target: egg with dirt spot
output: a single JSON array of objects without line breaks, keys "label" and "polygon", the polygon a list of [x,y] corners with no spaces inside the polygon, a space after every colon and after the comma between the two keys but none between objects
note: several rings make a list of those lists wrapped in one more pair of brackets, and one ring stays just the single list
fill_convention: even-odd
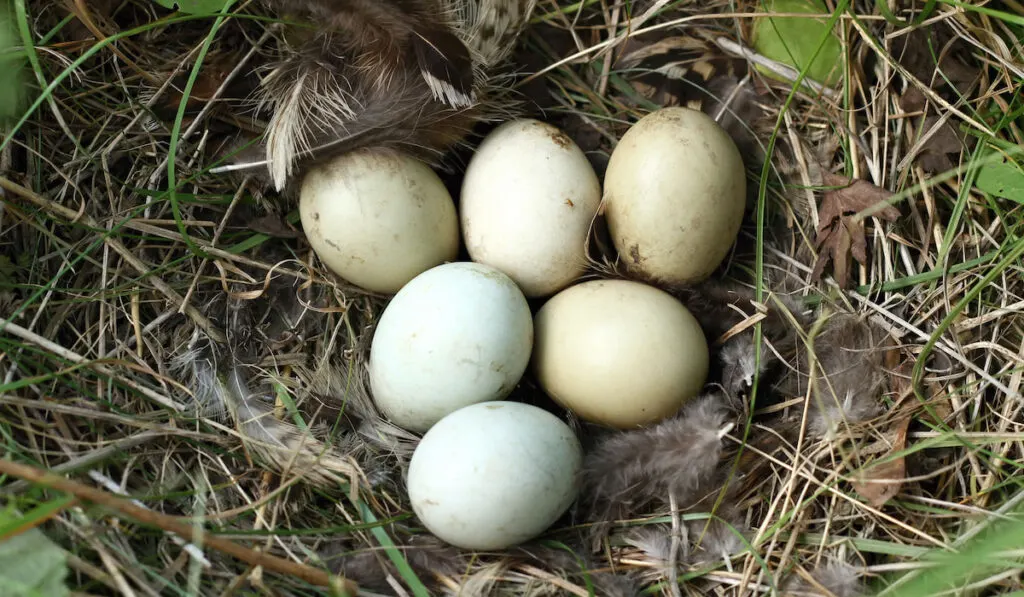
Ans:
[{"label": "egg with dirt spot", "polygon": [[462,407],[479,402],[505,400],[524,374],[532,350],[533,334],[532,315],[526,299],[513,281],[508,276],[489,266],[464,261],[437,266],[415,277],[397,293],[383,311],[372,338],[368,368],[373,400],[381,412],[394,424],[417,433],[423,433],[444,416]]},{"label": "egg with dirt spot", "polygon": [[424,526],[437,537],[454,546],[470,550],[497,550],[523,543],[540,535],[560,518],[576,498],[583,455],[581,446],[572,429],[556,416],[535,406],[509,401],[474,404],[455,411],[442,419],[427,432],[414,451],[408,468],[407,489],[413,510]]},{"label": "egg with dirt spot", "polygon": [[468,165],[460,193],[460,225],[467,250],[472,260],[493,266],[510,276],[529,298],[547,296],[567,286],[585,272],[587,265],[586,245],[601,199],[600,181],[582,150],[561,130],[549,124],[532,119],[518,119],[504,123],[489,134],[478,147]]},{"label": "egg with dirt spot", "polygon": [[725,259],[737,238],[744,214],[746,195],[745,167],[739,150],[727,132],[705,113],[690,108],[670,107],[655,111],[638,120],[623,136],[613,151],[604,178],[603,209],[614,246],[628,269],[650,280],[672,283],[694,283],[708,278]]},{"label": "egg with dirt spot", "polygon": [[378,150],[361,150],[348,153],[313,168],[303,177],[299,194],[299,210],[302,227],[313,250],[330,271],[349,282],[372,292],[393,294],[414,277],[432,267],[456,259],[459,246],[458,218],[452,197],[437,174],[422,162],[397,152]]}]

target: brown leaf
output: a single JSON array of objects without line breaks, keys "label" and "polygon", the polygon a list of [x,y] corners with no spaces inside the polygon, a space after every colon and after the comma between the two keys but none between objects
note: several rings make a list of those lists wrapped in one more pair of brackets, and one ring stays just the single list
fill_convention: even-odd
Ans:
[{"label": "brown leaf", "polygon": [[850,253],[855,260],[862,265],[866,265],[867,259],[867,244],[863,221],[850,218],[845,218],[841,220],[851,240]]},{"label": "brown leaf", "polygon": [[931,382],[927,384],[930,399],[929,403],[932,411],[939,420],[932,422],[939,425],[944,424],[953,412],[953,407],[949,396],[942,385],[937,382]]},{"label": "brown leaf", "polygon": [[[912,387],[911,380],[913,372],[914,360],[904,360],[891,367],[887,366],[889,373],[890,387],[893,400],[899,402],[905,397],[910,395],[912,391]],[[896,353],[896,359],[900,358],[900,351],[895,348],[892,352]]]},{"label": "brown leaf", "polygon": [[[964,41],[955,38],[952,31],[947,28],[943,30],[938,27],[919,27],[906,34],[896,37],[893,41],[892,49],[893,55],[908,72],[915,78],[950,100],[956,99],[953,90],[960,94],[966,93],[979,74],[978,70],[970,67],[966,61],[970,56],[970,48]],[[944,48],[938,61],[935,60],[935,48]],[[947,81],[954,87],[950,90]]]},{"label": "brown leaf", "polygon": [[[882,506],[893,497],[898,494],[906,477],[906,465],[904,457],[901,456],[882,463],[869,466],[859,474],[857,480],[852,482],[853,488],[872,506],[877,508]],[[905,449],[908,429],[911,417],[906,415],[896,423],[894,440],[892,445],[891,454],[899,452]]]},{"label": "brown leaf", "polygon": [[906,112],[915,112],[923,110],[927,103],[927,99],[924,93],[918,87],[910,87],[900,98],[900,107]]},{"label": "brown leaf", "polygon": [[[890,197],[891,193],[872,184],[862,179],[853,180],[847,177],[829,173],[825,173],[823,182],[825,186],[840,187],[826,192],[819,210],[819,230],[831,224],[834,219],[844,215],[852,215],[874,206]],[[887,206],[872,215],[891,221],[896,220],[900,215],[899,210],[892,206]]]},{"label": "brown leaf", "polygon": [[247,223],[247,227],[253,231],[277,238],[298,238],[301,234],[282,217],[276,214],[270,213],[251,220]]},{"label": "brown leaf", "polygon": [[[890,193],[864,180],[852,180],[847,177],[826,173],[823,184],[840,188],[826,191],[819,207],[819,222],[816,239],[819,255],[812,272],[812,279],[819,280],[826,265],[832,262],[833,276],[839,286],[845,288],[849,281],[849,262],[851,257],[864,265],[867,261],[867,243],[863,221],[856,220],[853,216],[890,198]],[[886,205],[871,215],[893,222],[900,216],[899,210],[890,205]]]},{"label": "brown leaf", "polygon": [[929,134],[933,127],[939,126],[938,130],[930,136],[917,157],[917,162],[927,173],[934,173],[943,172],[953,168],[954,164],[949,154],[960,154],[970,143],[972,139],[963,134],[948,120],[939,125],[937,116],[930,116],[921,121],[919,130],[921,135]]},{"label": "brown leaf", "polygon": [[840,287],[847,288],[848,278],[848,257],[850,246],[850,238],[847,229],[841,223],[836,227],[820,232],[817,243],[819,254],[812,272],[812,278],[816,280],[820,279],[825,267],[830,261],[833,265],[833,276]]}]

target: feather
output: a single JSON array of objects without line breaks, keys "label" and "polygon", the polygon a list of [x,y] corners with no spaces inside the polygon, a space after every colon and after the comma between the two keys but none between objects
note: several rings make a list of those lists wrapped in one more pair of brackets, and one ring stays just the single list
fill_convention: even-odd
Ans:
[{"label": "feather", "polygon": [[499,121],[513,114],[519,102],[494,69],[514,43],[536,0],[471,0],[463,6],[449,0],[276,0],[270,4],[283,13],[291,12],[319,27],[311,34],[295,32],[280,61],[271,65],[258,93],[258,109],[271,112],[265,139],[267,167],[276,191],[281,191],[307,168],[342,153],[366,147],[396,148],[437,166],[448,151],[466,140],[477,123]]},{"label": "feather", "polygon": [[274,415],[270,395],[253,393],[249,388],[247,380],[239,367],[229,369],[225,383],[228,405],[246,447],[282,475],[297,474],[318,485],[336,485],[340,479],[358,479],[356,463],[345,455],[357,445],[348,434],[341,435],[341,442],[331,445],[316,438],[307,430],[303,430],[293,423],[278,419]]},{"label": "feather", "polygon": [[788,595],[810,597],[860,597],[863,593],[859,570],[853,566],[841,560],[835,560],[816,566],[810,573],[813,583],[799,576],[791,576],[783,586],[783,594]]},{"label": "feather", "polygon": [[683,407],[677,415],[648,428],[609,435],[587,454],[583,463],[581,501],[589,520],[607,523],[635,514],[653,503],[665,503],[671,494],[682,508],[697,503],[715,489],[719,461],[722,451],[722,438],[733,426],[725,399],[716,393],[696,398]]},{"label": "feather", "polygon": [[228,359],[219,362],[212,352],[190,347],[178,355],[170,362],[170,370],[191,392],[195,400],[197,415],[233,422],[245,446],[263,463],[282,475],[298,473],[316,485],[337,485],[339,478],[357,479],[356,463],[344,455],[353,448],[346,435],[338,444],[329,445],[291,423],[275,418],[273,411],[273,395],[251,391],[248,380],[240,366],[228,364]]},{"label": "feather", "polygon": [[758,351],[752,334],[742,334],[727,340],[718,353],[717,358],[720,363],[722,370],[721,376],[724,389],[731,398],[739,397],[752,387],[755,376],[764,374],[771,366],[774,356],[765,342],[761,342],[761,350]]},{"label": "feather", "polygon": [[701,564],[725,560],[747,548],[745,541],[749,538],[739,517],[728,513],[728,508],[725,512],[719,512],[719,516],[705,520],[697,520],[687,521],[686,525],[691,542],[688,561],[692,564]]},{"label": "feather", "polygon": [[887,378],[883,360],[889,336],[865,318],[851,314],[831,314],[811,344],[817,364],[812,373],[807,350],[797,351],[789,370],[779,384],[780,391],[790,396],[802,396],[807,394],[809,385],[813,385],[808,405],[808,431],[818,435],[828,435],[835,432],[839,425],[860,423],[878,415],[881,410],[881,396],[884,391]]},{"label": "feather", "polygon": [[537,0],[464,0],[467,29],[467,44],[485,67],[493,67],[507,58],[523,28],[526,24],[536,5]]},{"label": "feather", "polygon": [[[625,535],[623,539],[626,544],[639,550],[650,560],[654,563],[659,576],[668,576],[669,569],[680,564],[688,559],[689,546],[685,537],[680,537],[680,549],[673,560],[672,552],[673,530],[669,525],[650,525],[637,528]],[[687,532],[684,526],[681,534]]]},{"label": "feather", "polygon": [[[332,572],[348,578],[367,590],[391,593],[395,589],[389,584],[388,576],[399,577],[399,572],[390,558],[376,550],[364,550],[352,547],[347,541],[336,541],[320,548],[318,554]],[[397,543],[403,546],[402,554],[419,579],[430,589],[438,591],[441,587],[437,580],[438,576],[461,577],[471,564],[469,557],[429,534],[410,534]]]},{"label": "feather", "polygon": [[581,585],[592,585],[596,595],[608,597],[637,597],[642,594],[638,576],[629,573],[605,571],[603,566],[594,561],[583,547],[572,543],[566,544],[566,549],[559,549],[534,543],[513,548],[507,555],[509,558],[527,561],[541,565],[547,571],[556,573]]},{"label": "feather", "polygon": [[[298,299],[296,281],[285,278],[270,279],[261,297],[250,299],[221,294],[206,308],[213,318],[217,317],[216,303],[223,307],[222,326],[226,329],[227,345],[219,346],[198,329],[170,361],[170,371],[192,394],[195,414],[230,422],[235,428],[242,443],[259,464],[281,475],[299,475],[307,482],[322,487],[338,487],[341,481],[382,483],[392,480],[388,460],[394,453],[367,439],[374,413],[362,379],[357,375],[348,380],[344,374],[351,369],[335,363],[330,366],[335,372],[328,382],[309,385],[316,393],[300,388],[292,397],[308,425],[302,428],[288,419],[275,416],[275,396],[283,388],[281,379],[275,387],[264,384],[268,376],[260,362],[274,353],[276,345],[284,339],[302,340],[305,336],[320,333],[325,323],[323,314],[314,312]],[[359,371],[365,351],[353,350],[351,356],[355,371]],[[344,399],[346,394],[334,393],[340,387],[361,398],[348,403]],[[312,375],[302,364],[295,364],[296,373]]]},{"label": "feather", "polygon": [[477,101],[474,86],[474,68],[470,52],[463,42],[452,31],[434,27],[425,26],[413,28],[415,37],[413,45],[421,74],[429,87],[435,100],[456,107],[468,107]]},{"label": "feather", "polygon": [[[685,521],[680,530],[680,547],[675,559],[675,566],[685,563],[697,565],[718,561],[741,552],[746,548],[743,529],[738,517],[730,516],[731,521],[716,517]],[[657,565],[661,574],[667,575],[668,568],[672,566],[672,551],[673,531],[670,525],[647,525],[633,530],[623,538],[626,543],[640,550]]]},{"label": "feather", "polygon": [[446,583],[442,590],[443,595],[454,597],[459,597],[501,595],[496,590],[496,586],[503,577],[508,567],[508,562],[500,560],[482,566],[471,572],[467,572],[462,575],[457,586],[452,587]]},{"label": "feather", "polygon": [[306,156],[323,143],[322,138],[332,136],[354,140],[354,134],[345,134],[346,125],[355,118],[361,106],[350,81],[337,67],[314,55],[300,54],[278,65],[263,81],[264,88],[260,108],[272,103],[273,113],[265,137],[268,166],[276,190],[280,191],[294,171],[296,160]]}]

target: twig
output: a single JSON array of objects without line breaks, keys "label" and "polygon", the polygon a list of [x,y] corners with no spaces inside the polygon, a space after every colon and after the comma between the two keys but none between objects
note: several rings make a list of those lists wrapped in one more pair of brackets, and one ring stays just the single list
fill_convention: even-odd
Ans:
[{"label": "twig", "polygon": [[[49,200],[24,187],[0,176],[0,188],[10,192],[48,211],[66,219],[70,222],[81,221],[86,225],[95,228],[101,228],[89,215],[79,213],[64,206]],[[187,304],[184,309],[186,314],[214,340],[221,343],[226,342],[226,337],[200,310],[193,306]],[[150,273],[149,268],[119,241],[111,236],[106,236],[104,240],[113,249],[139,273],[144,276]],[[184,299],[178,293],[159,277],[149,276],[148,281],[178,307],[184,304]]]},{"label": "twig", "polygon": [[[96,42],[102,42],[108,38],[92,18],[85,0],[75,0],[68,7],[72,13],[96,38]],[[154,84],[158,82],[157,78],[132,60],[119,49],[116,44],[110,44],[109,47],[112,53],[119,58],[141,76]]]},{"label": "twig", "polygon": [[671,539],[667,568],[667,572],[670,592],[673,597],[683,597],[679,586],[678,571],[679,553],[681,545],[682,531],[681,519],[678,506],[677,500],[674,492],[670,491],[669,496],[672,528]]},{"label": "twig", "polygon": [[128,379],[116,375],[114,371],[103,365],[94,362],[90,363],[84,356],[78,354],[32,332],[0,316],[0,332],[6,332],[47,350],[62,358],[75,363],[89,366],[101,374],[119,378],[125,385],[166,407],[182,413],[185,409],[184,405],[162,394]]},{"label": "twig", "polygon": [[[63,474],[81,468],[97,464],[118,453],[126,453],[129,449],[140,445],[154,439],[167,436],[173,433],[178,433],[179,430],[153,430],[145,431],[116,440],[102,447],[88,451],[83,456],[66,461],[48,469],[53,473]],[[11,495],[28,489],[31,485],[22,479],[9,484],[5,488],[5,494]],[[10,403],[8,399],[0,399],[0,404]],[[29,403],[28,408],[34,408]]]},{"label": "twig", "polygon": [[[187,551],[190,555],[201,563],[203,567],[209,569],[212,565],[203,553],[201,549],[194,544],[186,542],[181,537],[175,536],[171,536],[173,541]],[[91,478],[112,493],[123,496],[127,495],[113,480],[96,470],[91,470],[87,472]],[[128,498],[132,504],[144,509],[148,510],[141,501],[132,498]]]},{"label": "twig", "polygon": [[[715,41],[723,50],[746,59],[769,70],[774,73],[791,81],[796,81],[799,77],[799,71],[794,68],[761,55],[725,37],[718,37]],[[833,89],[825,86],[805,76],[802,83],[815,91],[830,98],[834,98],[838,96],[837,92]]]},{"label": "twig", "polygon": [[260,566],[277,573],[296,577],[317,586],[336,587],[342,594],[352,597],[358,595],[358,588],[355,583],[343,577],[333,577],[324,571],[268,554],[255,551],[219,537],[207,534],[204,529],[193,527],[191,519],[165,515],[137,506],[126,499],[47,472],[38,468],[6,460],[0,460],[0,474],[16,476],[31,482],[71,494],[79,498],[116,511],[140,523],[155,526],[193,542],[197,542],[232,556],[252,566]]}]

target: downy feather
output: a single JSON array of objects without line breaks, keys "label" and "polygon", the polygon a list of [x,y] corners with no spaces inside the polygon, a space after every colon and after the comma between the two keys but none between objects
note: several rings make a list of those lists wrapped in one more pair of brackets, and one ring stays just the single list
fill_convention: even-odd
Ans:
[{"label": "downy feather", "polygon": [[376,146],[396,148],[433,165],[469,135],[477,123],[506,119],[517,103],[494,69],[511,49],[536,0],[479,0],[461,8],[449,0],[307,0],[303,2],[276,0],[270,3],[282,12],[292,11],[320,27],[284,48],[284,58],[271,68],[260,89],[259,106],[272,112],[265,138],[266,165],[276,190],[281,191],[308,167],[349,150]]},{"label": "downy feather", "polygon": [[798,597],[859,597],[864,594],[860,571],[845,561],[835,560],[820,564],[810,571],[810,576],[814,581],[813,583],[797,575],[792,575],[783,587],[783,595]]},{"label": "downy feather", "polygon": [[637,514],[654,503],[667,503],[671,495],[682,509],[698,502],[716,489],[716,474],[723,447],[723,437],[734,426],[725,398],[717,394],[709,394],[693,399],[675,416],[650,427],[610,435],[599,442],[585,457],[582,475],[581,503],[588,520],[607,523]]}]

